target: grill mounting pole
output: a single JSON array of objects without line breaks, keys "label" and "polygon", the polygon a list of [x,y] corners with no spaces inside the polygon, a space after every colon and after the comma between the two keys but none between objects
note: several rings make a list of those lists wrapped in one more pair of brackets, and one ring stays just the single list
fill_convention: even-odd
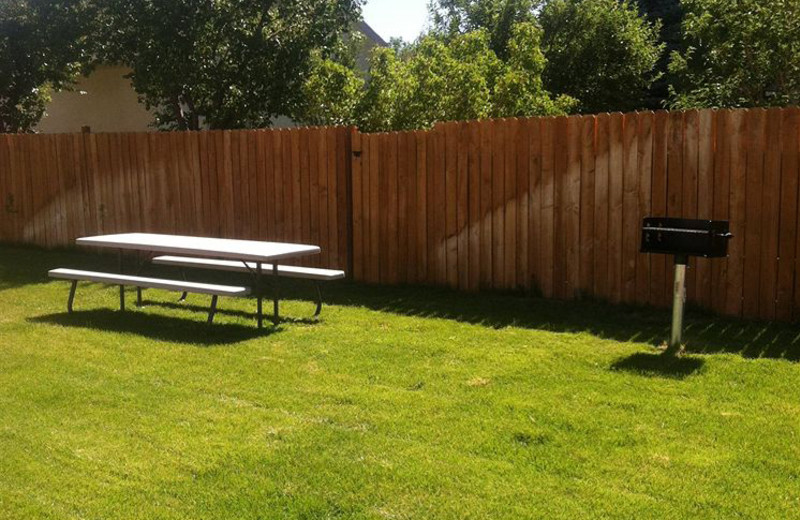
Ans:
[{"label": "grill mounting pole", "polygon": [[667,353],[672,354],[679,354],[682,348],[682,335],[683,329],[684,307],[686,296],[685,284],[688,261],[688,255],[680,255],[675,255],[675,267],[673,291],[673,310],[671,332]]}]

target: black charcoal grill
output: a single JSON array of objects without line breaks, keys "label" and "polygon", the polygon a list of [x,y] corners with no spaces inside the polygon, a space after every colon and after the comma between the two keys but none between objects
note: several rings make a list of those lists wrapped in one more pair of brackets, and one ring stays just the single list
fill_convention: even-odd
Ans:
[{"label": "black charcoal grill", "polygon": [[641,253],[668,254],[675,256],[675,273],[673,303],[673,315],[671,335],[669,345],[669,351],[676,352],[680,350],[681,346],[685,296],[685,275],[690,256],[710,258],[719,258],[728,256],[728,242],[732,238],[728,221],[698,220],[674,218],[649,217],[644,219],[642,231]]}]

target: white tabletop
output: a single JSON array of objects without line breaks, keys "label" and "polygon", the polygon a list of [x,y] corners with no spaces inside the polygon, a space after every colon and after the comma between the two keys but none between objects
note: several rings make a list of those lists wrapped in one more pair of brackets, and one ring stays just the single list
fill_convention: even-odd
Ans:
[{"label": "white tabletop", "polygon": [[76,240],[77,245],[122,249],[158,252],[187,255],[193,255],[260,262],[268,262],[320,253],[320,248],[316,246],[299,244],[228,239],[185,236],[143,233],[128,233],[80,238]]}]

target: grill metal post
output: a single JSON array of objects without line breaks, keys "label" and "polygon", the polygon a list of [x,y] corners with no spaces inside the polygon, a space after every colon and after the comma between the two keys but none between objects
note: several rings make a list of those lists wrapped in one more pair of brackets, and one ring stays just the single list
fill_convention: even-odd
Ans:
[{"label": "grill metal post", "polygon": [[684,307],[686,296],[685,284],[688,259],[688,255],[675,255],[675,261],[673,295],[673,310],[670,340],[667,351],[668,353],[675,354],[680,352],[682,347],[683,317],[684,319]]}]

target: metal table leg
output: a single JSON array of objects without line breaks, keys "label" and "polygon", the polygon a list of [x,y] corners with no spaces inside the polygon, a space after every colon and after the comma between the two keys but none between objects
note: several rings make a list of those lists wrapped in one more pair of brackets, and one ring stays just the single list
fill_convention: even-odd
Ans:
[{"label": "metal table leg", "polygon": [[[125,311],[125,298],[124,285],[120,285],[119,288],[120,309],[121,313]],[[119,274],[124,274],[124,268],[123,251],[119,249],[118,258],[119,270]]]},{"label": "metal table leg", "polygon": [[262,263],[257,261],[256,276],[257,307],[258,325],[259,329],[263,328],[263,302],[262,279]]},{"label": "metal table leg", "polygon": [[274,311],[273,322],[276,327],[278,326],[280,321],[279,310],[279,300],[278,267],[278,263],[273,263],[272,272],[273,277],[275,282],[274,287]]}]

